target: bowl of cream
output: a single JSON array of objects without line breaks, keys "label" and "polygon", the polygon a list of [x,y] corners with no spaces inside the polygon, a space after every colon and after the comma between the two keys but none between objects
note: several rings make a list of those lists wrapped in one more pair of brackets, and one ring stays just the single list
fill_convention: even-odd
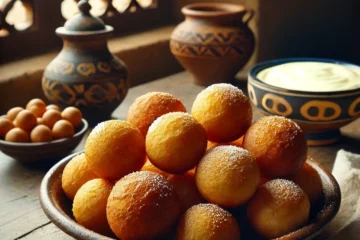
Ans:
[{"label": "bowl of cream", "polygon": [[248,91],[251,102],[264,113],[268,115],[279,115],[287,117],[297,122],[304,131],[307,137],[308,145],[325,145],[333,143],[337,141],[341,135],[339,129],[354,120],[360,116],[360,67],[356,65],[346,62],[328,59],[308,58],[290,58],[264,62],[256,65],[249,71],[248,82]]}]

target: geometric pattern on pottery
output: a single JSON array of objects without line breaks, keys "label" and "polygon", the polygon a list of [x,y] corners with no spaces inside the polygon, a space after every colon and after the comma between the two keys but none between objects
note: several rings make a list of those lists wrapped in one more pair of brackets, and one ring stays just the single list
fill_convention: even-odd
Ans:
[{"label": "geometric pattern on pottery", "polygon": [[269,93],[268,93],[263,96],[262,101],[261,103],[263,108],[267,110],[269,112],[273,114],[284,116],[288,116],[292,114],[293,110],[291,106],[287,100],[279,96]]},{"label": "geometric pattern on pottery", "polygon": [[241,56],[250,54],[252,50],[248,46],[250,43],[249,38],[245,36],[244,32],[240,31],[224,33],[223,32],[217,33],[198,33],[194,32],[178,31],[172,36],[170,44],[171,49],[174,54],[193,56],[200,57],[211,57],[234,56]]},{"label": "geometric pattern on pottery", "polygon": [[121,70],[125,70],[124,66],[122,66],[119,62],[114,59],[111,59],[111,60],[107,62],[103,61],[95,62],[96,63],[90,62],[80,63],[76,64],[57,59],[51,62],[45,70],[64,75],[68,75],[72,74],[77,73],[83,76],[89,76],[95,74],[97,71],[103,73],[107,73],[111,72],[112,68],[119,71]]},{"label": "geometric pattern on pottery", "polygon": [[350,106],[348,111],[349,115],[354,117],[359,116],[360,116],[360,107],[357,111],[356,108],[357,110],[358,106],[360,106],[360,97],[359,97],[355,100],[354,101]]},{"label": "geometric pattern on pottery", "polygon": [[258,105],[257,97],[254,89],[252,85],[251,86],[249,83],[248,88],[249,97],[252,103],[256,106]]},{"label": "geometric pattern on pottery", "polygon": [[100,107],[105,104],[115,101],[119,102],[126,96],[128,87],[125,79],[116,79],[109,81],[97,83],[91,83],[67,84],[61,81],[47,79],[46,77],[43,77],[42,82],[44,92],[47,98],[52,101],[56,102],[60,102],[67,105],[71,105],[80,107],[83,106],[91,106],[96,105]]},{"label": "geometric pattern on pottery", "polygon": [[[341,112],[341,108],[337,103],[329,101],[317,100],[311,100],[306,103],[300,108],[300,112],[303,117],[309,120],[314,121],[329,121],[334,120],[340,116]],[[327,115],[326,117],[326,112],[331,113]],[[313,110],[312,114],[311,115],[310,111]]]}]

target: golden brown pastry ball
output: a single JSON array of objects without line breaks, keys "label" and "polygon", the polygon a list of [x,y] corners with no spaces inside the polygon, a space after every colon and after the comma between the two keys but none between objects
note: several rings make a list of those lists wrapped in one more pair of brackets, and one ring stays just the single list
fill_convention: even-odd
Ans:
[{"label": "golden brown pastry ball", "polygon": [[37,118],[31,111],[27,110],[22,110],[22,111],[18,113],[15,119],[16,123],[16,126],[26,131],[29,131],[33,129],[37,124]]},{"label": "golden brown pastry ball", "polygon": [[304,166],[303,167],[298,174],[297,174],[290,179],[300,186],[304,191],[307,195],[312,205],[313,204],[317,204],[322,199],[323,195],[323,188],[321,179],[318,173],[309,163],[305,162]]},{"label": "golden brown pastry ball", "polygon": [[93,179],[97,178],[97,177],[94,172],[90,169],[87,162],[85,158],[85,154],[83,152],[82,154],[75,156],[72,160],[68,162],[63,171],[62,178],[62,187],[66,195],[72,200],[73,200],[75,195],[79,188],[87,182]]},{"label": "golden brown pastry ball", "polygon": [[30,136],[31,142],[48,142],[52,140],[52,132],[50,128],[44,125],[38,125],[31,131]]},{"label": "golden brown pastry ball", "polygon": [[65,120],[58,120],[54,125],[52,129],[52,134],[54,139],[67,138],[72,137],[74,134],[74,127],[69,121]]},{"label": "golden brown pastry ball", "polygon": [[26,110],[27,108],[29,111],[30,107],[35,106],[37,106],[41,108],[46,109],[46,105],[44,101],[38,98],[37,98],[30,100],[26,106]]},{"label": "golden brown pastry ball", "polygon": [[176,240],[240,240],[240,230],[238,225],[234,217],[230,213],[218,206],[214,204],[199,204],[189,208],[181,218],[177,228],[176,235]]},{"label": "golden brown pastry ball", "polygon": [[13,107],[15,108],[11,108],[7,113],[7,117],[10,121],[14,121],[18,113],[22,111],[23,110],[25,110],[21,107]]},{"label": "golden brown pastry ball", "polygon": [[145,137],[149,127],[155,119],[167,113],[172,112],[186,112],[185,108],[181,101],[172,95],[168,93],[160,92],[150,92],[143,95],[136,99],[129,109],[127,116],[127,121],[139,128],[140,131]]},{"label": "golden brown pastry ball", "polygon": [[196,183],[201,194],[208,201],[224,207],[236,207],[248,201],[254,194],[260,182],[260,172],[255,159],[247,150],[233,146],[219,146],[206,153],[199,163],[196,169]]},{"label": "golden brown pastry ball", "polygon": [[81,124],[82,120],[82,114],[80,110],[74,107],[68,107],[64,109],[61,114],[62,118],[69,121],[75,128],[79,126]]},{"label": "golden brown pastry ball", "polygon": [[195,167],[203,155],[206,149],[207,141],[205,130],[191,115],[181,112],[175,112],[166,114],[156,119],[150,127],[147,135],[146,136],[146,149],[148,157],[152,164],[153,164],[160,169],[167,172],[177,174],[183,173]]},{"label": "golden brown pastry ball", "polygon": [[29,134],[27,132],[20,128],[14,128],[9,131],[8,132],[5,137],[5,141],[12,142],[21,142],[26,143],[24,142],[29,142]]},{"label": "golden brown pastry ball", "polygon": [[0,118],[0,138],[4,138],[7,133],[16,126],[14,126],[14,125],[9,119],[5,118]]},{"label": "golden brown pastry ball", "polygon": [[261,186],[249,203],[247,211],[248,219],[255,230],[262,236],[267,239],[271,239],[279,237],[289,233],[299,228],[308,222],[310,207],[310,203],[304,191],[297,185],[289,180],[280,179],[276,179],[268,182]]},{"label": "golden brown pastry ball", "polygon": [[162,175],[167,178],[170,174],[159,169],[152,164],[146,156],[146,158],[145,163],[141,169],[141,171],[148,171],[157,173]]},{"label": "golden brown pastry ball", "polygon": [[73,205],[73,214],[77,222],[86,228],[101,234],[107,235],[111,235],[111,230],[107,221],[106,212],[107,201],[113,186],[113,183],[109,181],[102,179],[98,178],[89,181],[84,184],[77,192],[74,198]]},{"label": "golden brown pastry ball", "polygon": [[42,118],[37,118],[37,125],[46,125],[44,119]]},{"label": "golden brown pastry ball", "polygon": [[172,174],[168,176],[168,180],[174,187],[177,194],[179,198],[179,202],[181,207],[181,212],[184,212],[191,207],[200,203],[206,202],[205,201],[199,192],[195,182],[195,175],[194,171],[189,171],[185,173],[180,175],[178,175]]},{"label": "golden brown pastry ball", "polygon": [[62,119],[61,114],[60,112],[56,110],[51,109],[49,110],[48,110],[44,113],[42,118],[43,118],[45,125],[52,129],[55,123],[60,120]]},{"label": "golden brown pastry ball", "polygon": [[140,171],[129,174],[118,181],[115,185],[109,197],[107,207],[107,218],[111,228],[118,238],[123,239],[152,239],[160,236],[169,231],[178,219],[180,212],[179,200],[173,187],[162,175],[147,171]]},{"label": "golden brown pastry ball", "polygon": [[302,167],[307,157],[307,143],[303,132],[297,124],[291,120],[280,116],[268,116],[260,119],[252,125],[246,133],[244,137],[243,147],[251,152],[255,157],[263,175],[269,178],[273,178],[284,177],[296,174]]},{"label": "golden brown pastry ball", "polygon": [[85,145],[85,150],[86,158],[91,169],[100,177],[111,180],[117,180],[130,173],[141,169],[145,162],[145,141],[143,136],[136,127],[127,122],[119,120],[109,120],[111,121],[106,121],[99,124],[93,129],[88,138]]},{"label": "golden brown pastry ball", "polygon": [[236,87],[229,84],[213,84],[198,94],[193,104],[191,112],[195,119],[203,125],[206,131],[209,141],[222,143],[234,141],[242,136],[251,125],[252,115],[252,111],[250,103],[247,97],[243,93],[243,92]]},{"label": "golden brown pastry ball", "polygon": [[51,109],[56,110],[60,112],[61,111],[59,107],[58,106],[54,104],[49,104],[51,105],[46,106],[46,110],[50,110]]},{"label": "golden brown pastry ball", "polygon": [[28,110],[32,112],[37,118],[42,117],[46,110],[46,108],[35,105],[33,105],[29,107]]},{"label": "golden brown pastry ball", "polygon": [[238,139],[234,141],[226,143],[219,143],[208,141],[207,146],[207,150],[205,151],[208,151],[218,146],[230,145],[240,147],[242,147],[243,137],[243,136]]}]

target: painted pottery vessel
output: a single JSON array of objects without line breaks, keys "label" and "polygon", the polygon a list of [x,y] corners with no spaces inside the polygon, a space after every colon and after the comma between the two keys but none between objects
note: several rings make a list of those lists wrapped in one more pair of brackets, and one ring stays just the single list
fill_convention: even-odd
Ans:
[{"label": "painted pottery vessel", "polygon": [[[171,35],[170,46],[171,51],[183,67],[193,75],[195,83],[202,85],[209,85],[214,83],[227,82],[232,82],[236,74],[249,60],[254,50],[255,42],[253,32],[248,28],[248,23],[254,15],[254,10],[248,10],[242,5],[223,3],[196,3],[184,7],[182,11],[185,16],[185,21],[178,25]],[[247,20],[243,18],[248,15]]]},{"label": "painted pottery vessel", "polygon": [[46,67],[42,81],[42,87],[45,95],[51,103],[57,104],[63,107],[70,106],[78,107],[82,112],[91,125],[109,119],[111,114],[126,96],[128,89],[127,79],[128,73],[126,65],[118,58],[111,54],[107,46],[107,40],[113,31],[113,27],[105,25],[102,20],[93,16],[89,12],[91,7],[88,1],[83,0],[78,3],[79,8],[81,12],[66,22],[64,27],[60,27],[56,29],[56,34],[62,38],[64,43],[62,50],[56,58]]},{"label": "painted pottery vessel", "polygon": [[313,146],[325,145],[333,143],[339,140],[341,135],[339,129],[344,126],[357,119],[360,115],[360,89],[356,89],[344,91],[324,92],[299,91],[286,89],[269,85],[263,82],[256,77],[259,72],[265,69],[281,64],[291,62],[302,62],[306,61],[315,62],[322,62],[346,65],[347,67],[360,69],[360,67],[349,63],[328,59],[306,58],[292,58],[288,59],[281,59],[261,63],[255,66],[250,70],[248,78],[248,92],[251,102],[261,111],[267,115],[282,115],[295,121],[304,130],[307,140],[308,145]]}]

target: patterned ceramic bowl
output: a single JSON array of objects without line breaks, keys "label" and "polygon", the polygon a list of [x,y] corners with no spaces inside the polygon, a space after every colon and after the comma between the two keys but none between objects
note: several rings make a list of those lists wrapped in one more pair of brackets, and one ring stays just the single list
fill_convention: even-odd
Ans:
[{"label": "patterned ceramic bowl", "polygon": [[310,61],[332,63],[344,65],[348,67],[360,69],[360,67],[350,63],[337,61],[328,59],[308,58],[289,58],[270,61],[261,63],[255,66],[249,71],[248,80],[248,92],[252,103],[261,111],[267,115],[281,115],[291,119],[298,123],[305,132],[308,141],[308,145],[326,145],[336,142],[340,136],[339,128],[348,124],[360,116],[360,89],[349,90],[345,91],[323,92],[298,91],[272,86],[261,81],[256,77],[259,72],[267,68],[277,65],[290,62]]}]

